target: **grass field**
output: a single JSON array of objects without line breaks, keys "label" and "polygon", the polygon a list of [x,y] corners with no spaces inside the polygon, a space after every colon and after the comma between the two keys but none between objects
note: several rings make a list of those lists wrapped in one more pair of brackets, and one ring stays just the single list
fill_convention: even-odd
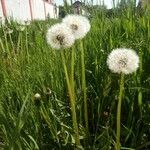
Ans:
[{"label": "grass field", "polygon": [[[84,97],[82,87],[80,40],[77,40],[72,48],[64,50],[64,54],[68,73],[70,77],[71,71],[71,61],[72,49],[75,49],[74,66],[74,86],[76,102],[75,105],[81,144],[83,148],[75,146],[74,130],[72,124],[72,117],[68,91],[61,55],[61,50],[54,50],[47,44],[46,37],[47,29],[53,24],[60,21],[52,20],[48,20],[44,22],[40,21],[34,21],[28,26],[26,26],[24,31],[19,31],[16,22],[12,22],[6,26],[1,26],[0,31],[0,149],[13,150],[64,150],[78,149],[101,150],[113,150],[116,142],[116,120],[117,104],[119,89],[120,75],[111,73],[106,63],[107,57],[114,48],[124,47],[134,49],[140,57],[140,63],[138,71],[130,75],[125,75],[125,86],[122,103],[121,124],[121,136],[120,141],[122,150],[150,150],[150,144],[150,71],[149,67],[150,61],[150,15],[149,10],[139,11],[133,7],[125,10],[114,9],[109,16],[106,11],[93,11],[90,19],[91,29],[87,36],[82,40],[83,44],[85,64],[86,88],[88,111],[89,136],[86,135],[84,115]],[[36,98],[35,96],[38,92],[42,97]],[[13,30],[13,34],[8,32],[8,28]]]}]

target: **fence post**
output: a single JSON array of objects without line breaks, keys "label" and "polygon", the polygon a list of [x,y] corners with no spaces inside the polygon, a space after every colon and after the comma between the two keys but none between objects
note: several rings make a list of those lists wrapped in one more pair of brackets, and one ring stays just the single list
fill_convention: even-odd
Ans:
[{"label": "fence post", "polygon": [[31,20],[33,20],[33,15],[32,4],[32,0],[29,0],[29,4],[30,10]]},{"label": "fence post", "polygon": [[3,15],[5,17],[7,17],[6,5],[5,0],[1,0],[1,3]]},{"label": "fence post", "polygon": [[46,8],[45,2],[43,0],[44,8],[45,19],[47,19]]}]

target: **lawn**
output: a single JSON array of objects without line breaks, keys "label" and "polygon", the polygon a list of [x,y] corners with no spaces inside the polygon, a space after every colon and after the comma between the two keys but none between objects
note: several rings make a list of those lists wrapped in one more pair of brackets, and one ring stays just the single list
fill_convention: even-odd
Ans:
[{"label": "lawn", "polygon": [[[91,26],[90,32],[81,40],[76,40],[72,47],[65,49],[56,50],[51,48],[46,39],[47,30],[54,24],[62,20],[33,21],[30,25],[24,27],[13,21],[7,22],[5,26],[1,24],[0,33],[0,149],[13,150],[68,150],[75,149],[104,150],[115,149],[116,138],[117,110],[118,99],[120,87],[120,74],[112,73],[107,66],[107,60],[108,56],[113,49],[120,48],[129,48],[135,50],[139,57],[140,63],[137,71],[124,77],[124,89],[122,97],[121,124],[120,141],[122,150],[150,150],[150,144],[150,71],[149,67],[150,61],[150,16],[149,9],[141,10],[132,7],[123,10],[119,9],[113,9],[110,16],[106,10],[93,10],[89,19]],[[71,98],[67,81],[66,69],[70,83],[70,88],[73,93],[77,125],[79,136],[80,145],[76,143],[76,138],[72,118],[72,111]],[[85,114],[85,100],[87,103],[87,114]],[[85,116],[88,116],[88,129],[87,126],[87,121]],[[86,76],[84,81],[83,73]],[[72,65],[74,69],[72,72]],[[64,68],[65,63],[66,71]]]}]

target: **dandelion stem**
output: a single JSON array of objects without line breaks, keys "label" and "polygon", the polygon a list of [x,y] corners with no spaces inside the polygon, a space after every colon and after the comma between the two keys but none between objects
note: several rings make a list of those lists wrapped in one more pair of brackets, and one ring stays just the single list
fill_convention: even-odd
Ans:
[{"label": "dandelion stem", "polygon": [[75,134],[75,141],[77,145],[77,146],[81,146],[80,142],[79,135],[78,127],[76,114],[75,105],[75,98],[73,94],[72,89],[70,85],[68,74],[66,64],[65,62],[64,51],[61,52],[62,61],[64,69],[66,79],[68,88],[69,95],[70,99],[71,109],[72,114],[73,126]]},{"label": "dandelion stem", "polygon": [[72,89],[72,91],[75,98],[74,82],[74,68],[75,54],[75,48],[73,45],[72,49],[71,60],[71,76],[70,81]]},{"label": "dandelion stem", "polygon": [[116,150],[120,150],[121,149],[120,138],[121,124],[121,106],[123,94],[124,88],[124,74],[121,74],[120,86],[120,90],[118,99],[117,114],[117,130],[116,145]]},{"label": "dandelion stem", "polygon": [[3,53],[5,53],[6,52],[4,46],[4,45],[1,38],[0,39],[0,43]]},{"label": "dandelion stem", "polygon": [[19,32],[17,44],[17,50],[16,50],[18,53],[20,45],[21,41],[21,33]]},{"label": "dandelion stem", "polygon": [[20,49],[22,53],[23,47],[23,35],[21,31],[20,34]]},{"label": "dandelion stem", "polygon": [[[140,71],[139,78],[139,85],[141,85],[141,78],[143,70],[142,61],[143,57],[142,59],[143,52],[142,54],[142,50],[140,47],[139,51],[139,55],[140,63],[139,67]],[[141,89],[139,89],[138,96],[138,103],[140,111],[140,114],[142,118],[142,93]]]},{"label": "dandelion stem", "polygon": [[86,132],[87,138],[89,136],[89,132],[88,121],[88,113],[87,102],[86,87],[86,82],[85,71],[85,67],[84,52],[83,43],[84,42],[80,41],[80,45],[81,55],[81,60],[82,74],[82,87],[84,99],[84,116],[85,122]]},{"label": "dandelion stem", "polygon": [[11,34],[9,32],[8,36],[9,35],[10,42],[13,50],[14,52],[14,45]]},{"label": "dandelion stem", "polygon": [[140,88],[138,95],[138,103],[140,111],[140,115],[142,118],[142,93]]},{"label": "dandelion stem", "polygon": [[26,40],[25,39],[26,43],[26,48],[27,58],[28,63],[29,61],[29,54],[28,41],[28,31],[26,26],[25,30]]},{"label": "dandelion stem", "polygon": [[8,44],[7,36],[4,30],[3,29],[5,42],[7,53],[9,56],[10,52]]}]

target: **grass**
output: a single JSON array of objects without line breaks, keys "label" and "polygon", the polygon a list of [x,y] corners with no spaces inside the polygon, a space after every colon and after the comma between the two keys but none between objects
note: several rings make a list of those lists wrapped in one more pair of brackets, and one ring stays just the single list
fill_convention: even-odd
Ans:
[{"label": "grass", "polygon": [[[93,11],[91,20],[91,31],[83,40],[85,68],[86,89],[86,94],[88,109],[89,142],[86,142],[86,131],[84,117],[84,95],[82,87],[81,61],[80,46],[80,41],[76,41],[74,48],[74,83],[73,81],[76,101],[76,111],[81,145],[87,149],[94,150],[101,149],[103,150],[114,149],[116,137],[116,124],[117,98],[119,91],[119,83],[120,85],[119,75],[111,73],[106,64],[107,57],[113,48],[125,47],[135,49],[140,57],[140,67],[138,71],[131,75],[125,76],[124,81],[124,91],[122,103],[121,122],[121,149],[146,150],[150,149],[150,120],[149,116],[150,110],[150,75],[149,65],[150,59],[150,28],[149,13],[148,9],[140,12],[132,8],[122,10],[115,9],[109,17],[106,11]],[[6,25],[13,30],[13,34],[7,34],[6,27],[0,27],[0,119],[0,149],[14,150],[35,149],[69,149],[80,149],[80,147],[76,147],[75,142],[72,121],[69,97],[65,74],[61,58],[61,51],[53,50],[48,45],[45,38],[47,28],[57,21],[49,20],[44,22],[39,21],[35,21],[22,32],[16,30],[17,23],[13,22]],[[72,49],[63,51],[69,76],[73,76],[71,67]],[[38,92],[42,97],[37,101],[33,96]],[[50,89],[53,93],[48,93]]]}]

